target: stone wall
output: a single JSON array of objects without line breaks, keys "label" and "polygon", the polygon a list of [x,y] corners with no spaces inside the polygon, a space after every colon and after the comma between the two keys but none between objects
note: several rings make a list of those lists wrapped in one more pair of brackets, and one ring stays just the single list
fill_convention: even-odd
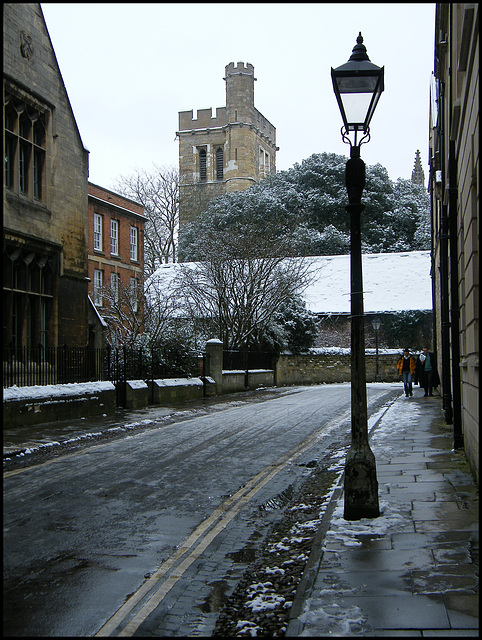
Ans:
[{"label": "stone wall", "polygon": [[[113,413],[116,407],[116,393],[115,386],[109,382],[102,382],[83,385],[68,384],[40,387],[34,387],[37,394],[32,397],[18,398],[3,401],[3,419],[5,427],[17,426],[27,426],[62,420],[75,419]],[[42,390],[41,396],[37,393]]]},{"label": "stone wall", "polygon": [[254,389],[267,386],[274,386],[274,370],[258,370],[254,371],[249,370],[246,375],[246,371],[222,371],[222,393],[230,393],[247,389]]},{"label": "stone wall", "polygon": [[[118,383],[118,389],[110,382],[89,383],[95,388],[75,394],[69,389],[77,385],[54,385],[55,394],[46,386],[42,397],[29,398],[27,390],[24,399],[8,399],[8,390],[4,390],[3,416],[5,424],[11,426],[17,424],[27,425],[111,413],[115,411],[119,398],[123,397],[122,405],[128,409],[140,409],[151,404],[171,405],[197,400],[207,397],[263,387],[350,382],[350,353],[293,355],[281,355],[274,370],[249,370],[247,374],[241,370],[222,370],[222,341],[212,339],[206,345],[210,358],[210,376],[199,378],[162,379],[146,382],[141,380]],[[379,382],[400,382],[395,363],[400,357],[399,353],[379,354]],[[366,353],[367,382],[375,382],[376,364],[376,354]],[[63,398],[61,390],[64,386],[66,390]]]},{"label": "stone wall", "polygon": [[[336,383],[349,382],[351,378],[350,353],[339,353],[337,354],[281,355],[276,366],[276,386],[304,384]],[[399,381],[396,364],[400,356],[396,353],[378,355],[379,381],[388,382]],[[376,382],[376,354],[366,354],[366,368],[367,382]]]},{"label": "stone wall", "polygon": [[178,378],[176,379],[159,379],[149,382],[150,397],[153,404],[176,404],[204,398],[205,391],[203,381],[199,378]]}]

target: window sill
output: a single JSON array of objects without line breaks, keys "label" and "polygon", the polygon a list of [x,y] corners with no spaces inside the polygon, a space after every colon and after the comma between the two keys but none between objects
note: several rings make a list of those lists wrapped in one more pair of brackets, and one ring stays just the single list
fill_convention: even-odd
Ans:
[{"label": "window sill", "polygon": [[5,189],[6,197],[7,202],[14,204],[20,204],[23,206],[27,205],[31,209],[38,211],[40,213],[48,215],[49,217],[53,216],[51,210],[44,204],[40,201],[36,200],[25,195],[14,192],[8,189]]}]

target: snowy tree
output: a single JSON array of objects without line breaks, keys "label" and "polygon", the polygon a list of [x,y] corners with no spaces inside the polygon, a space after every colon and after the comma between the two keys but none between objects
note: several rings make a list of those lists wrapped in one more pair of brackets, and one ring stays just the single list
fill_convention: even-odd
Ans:
[{"label": "snowy tree", "polygon": [[[202,252],[205,232],[212,228],[214,217],[219,231],[238,224],[242,219],[258,226],[260,237],[267,225],[277,225],[277,237],[288,237],[291,250],[300,256],[348,254],[349,250],[350,221],[344,207],[348,202],[345,185],[346,157],[331,153],[313,154],[288,170],[279,172],[244,191],[226,194],[211,201],[194,225],[188,225],[180,230],[179,253],[185,260],[198,260]],[[380,164],[366,167],[366,186],[363,193],[364,210],[361,217],[363,249],[364,253],[405,251],[428,249],[430,245],[429,222],[429,199],[422,187],[400,179],[395,183],[390,180],[386,169]]]},{"label": "snowy tree", "polygon": [[177,256],[176,248],[177,244],[179,188],[179,177],[178,170],[173,167],[159,167],[154,164],[151,171],[137,169],[131,176],[120,176],[116,188],[119,193],[140,203],[144,208],[144,213],[147,218],[144,231],[144,253],[145,275],[149,276],[163,263],[176,262]]},{"label": "snowy tree", "polygon": [[257,224],[250,223],[240,214],[235,224],[224,225],[225,219],[223,215],[211,219],[210,229],[203,234],[203,243],[196,248],[198,262],[194,265],[181,266],[177,286],[178,295],[183,297],[192,315],[210,319],[217,336],[222,340],[226,348],[259,348],[273,327],[276,315],[284,305],[289,305],[308,285],[314,275],[311,260],[304,258],[283,258],[291,253],[289,237],[280,233],[279,226],[273,219],[259,219]]},{"label": "snowy tree", "polygon": [[284,350],[288,350],[294,353],[301,353],[306,351],[313,346],[318,334],[318,323],[316,314],[307,310],[305,303],[300,296],[296,296],[279,307],[275,313],[259,345],[259,349],[280,352]]},{"label": "snowy tree", "polygon": [[394,198],[396,203],[395,212],[404,212],[407,219],[403,224],[410,225],[406,230],[406,234],[410,241],[410,250],[426,250],[430,249],[431,236],[430,201],[430,197],[427,191],[422,185],[414,184],[410,180],[406,180],[399,178],[394,185]]}]

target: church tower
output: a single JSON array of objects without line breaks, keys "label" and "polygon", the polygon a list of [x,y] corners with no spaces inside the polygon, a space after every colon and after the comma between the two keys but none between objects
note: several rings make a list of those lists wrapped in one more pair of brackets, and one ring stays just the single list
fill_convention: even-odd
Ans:
[{"label": "church tower", "polygon": [[421,162],[420,155],[420,151],[417,149],[415,159],[414,168],[412,172],[411,179],[412,184],[416,184],[424,186],[424,173]]},{"label": "church tower", "polygon": [[179,167],[180,177],[179,200],[179,214],[180,226],[194,220],[206,207],[210,200],[227,192],[244,190],[268,175],[276,173],[276,128],[254,107],[254,66],[249,63],[238,62],[236,67],[232,61],[225,67],[226,97],[226,106],[218,108],[213,118],[212,108],[197,110],[197,117],[193,119],[193,110],[179,112],[179,131],[175,132],[179,140]]}]

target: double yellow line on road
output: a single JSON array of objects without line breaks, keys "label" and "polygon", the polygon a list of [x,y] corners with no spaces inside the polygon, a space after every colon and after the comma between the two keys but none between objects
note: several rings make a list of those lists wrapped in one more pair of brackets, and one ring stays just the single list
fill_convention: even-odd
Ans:
[{"label": "double yellow line on road", "polygon": [[[201,523],[187,539],[129,599],[101,628],[94,637],[115,635],[130,637],[156,608],[187,570],[254,496],[287,465],[314,445],[315,441],[322,437],[322,432],[318,431],[282,456],[273,464],[268,466],[255,476],[235,494],[226,500],[205,520]],[[342,416],[323,426],[323,431],[347,421],[350,415],[349,409]],[[118,633],[114,633],[125,621],[126,623]],[[137,611],[126,621],[138,604]],[[171,570],[171,574],[161,582],[160,581]]]}]

